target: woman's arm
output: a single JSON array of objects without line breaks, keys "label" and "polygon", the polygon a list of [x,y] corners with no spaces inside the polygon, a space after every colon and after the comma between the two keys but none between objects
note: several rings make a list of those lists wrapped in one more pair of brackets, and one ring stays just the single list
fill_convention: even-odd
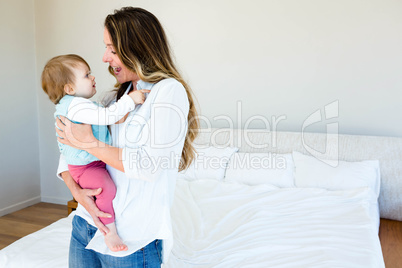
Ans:
[{"label": "woman's arm", "polygon": [[99,219],[99,217],[104,217],[108,218],[112,217],[110,214],[100,211],[96,205],[94,201],[94,196],[98,195],[102,192],[102,188],[94,189],[82,189],[74,180],[70,174],[69,171],[61,172],[61,176],[77,202],[81,204],[89,213],[93,219],[95,224],[104,235],[110,231]]},{"label": "woman's arm", "polygon": [[[124,170],[122,160],[122,149],[120,148],[114,147],[99,141],[94,136],[90,125],[82,124],[75,124],[66,118],[60,115],[60,118],[56,118],[56,131],[58,135],[58,141],[69,146],[84,150],[93,155],[102,161],[115,168],[123,172]],[[72,189],[67,185],[72,193],[77,188],[73,185]],[[73,180],[74,184],[76,182]]]},{"label": "woman's arm", "polygon": [[98,143],[100,143],[100,147],[91,148],[86,151],[98,158],[105,163],[122,172],[124,172],[124,169],[122,159],[122,148],[117,148],[101,142]]},{"label": "woman's arm", "polygon": [[117,148],[98,141],[93,135],[90,125],[75,124],[63,117],[57,120],[57,126],[56,130],[59,136],[58,141],[64,144],[80,149],[84,150],[100,159],[107,164],[125,173],[128,178],[142,179],[151,181],[158,176],[157,173],[161,170],[159,166],[167,163],[171,159],[176,162],[166,168],[177,170],[187,128],[188,100],[184,87],[177,82],[169,84],[159,91],[152,105],[153,118],[147,127],[150,129],[149,137],[144,137],[152,140],[150,144],[145,144],[139,148],[136,144],[130,147],[130,141],[134,141],[138,140],[138,134],[143,134],[135,128],[139,126],[134,122],[133,127],[129,122],[127,127],[126,148]]}]

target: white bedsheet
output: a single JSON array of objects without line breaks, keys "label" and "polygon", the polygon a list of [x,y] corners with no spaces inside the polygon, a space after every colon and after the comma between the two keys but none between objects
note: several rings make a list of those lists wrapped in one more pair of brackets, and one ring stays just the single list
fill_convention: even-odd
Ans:
[{"label": "white bedsheet", "polygon": [[320,189],[299,189],[295,188],[281,189],[268,185],[255,187],[204,180],[189,182],[178,180],[172,214],[174,221],[175,244],[167,267],[309,267],[349,267],[353,268],[384,267],[383,259],[378,234],[378,219],[373,219],[377,205],[375,196],[367,188],[349,191],[328,191]]},{"label": "white bedsheet", "polygon": [[68,261],[69,243],[71,235],[72,225],[72,219],[75,213],[71,213],[68,217],[61,219],[54,223],[36,232],[22,238],[0,251],[0,268],[59,268],[68,267]]},{"label": "white bedsheet", "polygon": [[[378,219],[376,199],[367,188],[349,191],[329,191],[318,189],[279,189],[271,185],[249,186],[232,183],[224,183],[211,180],[201,180],[190,182],[178,179],[172,213],[175,242],[173,250],[166,267],[172,268],[189,267],[320,267],[352,267],[384,267],[383,259],[378,234]],[[20,240],[0,251],[0,267],[9,268],[19,267],[29,268],[68,267],[68,248],[71,231],[72,214],[70,216]]]}]

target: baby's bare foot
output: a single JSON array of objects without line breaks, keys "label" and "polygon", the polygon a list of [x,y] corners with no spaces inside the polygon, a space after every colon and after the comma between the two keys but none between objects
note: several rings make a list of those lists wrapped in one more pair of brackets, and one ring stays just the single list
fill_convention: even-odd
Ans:
[{"label": "baby's bare foot", "polygon": [[109,228],[110,232],[105,235],[105,242],[109,249],[114,252],[123,251],[127,251],[128,249],[128,247],[124,244],[119,236],[118,236],[116,228],[114,223],[113,223],[105,225]]},{"label": "baby's bare foot", "polygon": [[109,232],[105,237],[105,242],[111,251],[115,252],[120,251],[124,251],[128,250],[128,248],[122,241],[119,236],[115,233]]}]

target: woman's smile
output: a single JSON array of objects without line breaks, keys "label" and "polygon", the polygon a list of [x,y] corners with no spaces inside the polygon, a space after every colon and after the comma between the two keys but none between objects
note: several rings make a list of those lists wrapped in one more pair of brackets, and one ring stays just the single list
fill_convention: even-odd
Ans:
[{"label": "woman's smile", "polygon": [[135,72],[134,72],[130,70],[124,65],[119,57],[115,48],[113,44],[109,33],[105,27],[104,32],[104,42],[106,46],[106,49],[103,58],[103,62],[108,63],[111,68],[112,68],[118,82],[120,83],[124,83],[129,81],[136,82],[139,80],[139,79]]},{"label": "woman's smile", "polygon": [[119,67],[113,67],[111,66],[113,70],[115,75],[117,76],[121,70],[121,68]]}]

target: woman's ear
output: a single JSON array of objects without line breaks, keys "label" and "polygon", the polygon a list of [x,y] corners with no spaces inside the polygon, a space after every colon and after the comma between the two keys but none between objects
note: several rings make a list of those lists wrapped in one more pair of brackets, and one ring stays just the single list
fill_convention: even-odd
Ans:
[{"label": "woman's ear", "polygon": [[75,94],[75,90],[73,88],[70,84],[66,84],[64,87],[64,89],[65,93],[69,95],[73,95]]}]

